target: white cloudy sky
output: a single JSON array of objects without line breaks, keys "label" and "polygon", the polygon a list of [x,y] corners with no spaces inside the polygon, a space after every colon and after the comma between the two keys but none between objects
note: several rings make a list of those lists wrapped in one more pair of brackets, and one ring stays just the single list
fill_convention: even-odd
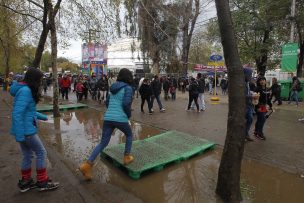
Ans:
[{"label": "white cloudy sky", "polygon": [[[82,42],[81,39],[77,40],[73,40],[75,39],[69,41],[70,45],[67,49],[59,49],[58,52],[58,56],[67,58],[72,61],[76,63],[81,63],[81,46]],[[212,18],[216,16],[216,9],[214,4],[213,2],[211,3],[206,5],[205,3],[203,8],[199,17],[197,20],[197,28],[201,28],[202,26],[206,21],[208,19]]]},{"label": "white cloudy sky", "polygon": [[59,49],[58,51],[58,55],[59,57],[63,57],[67,58],[72,61],[76,63],[81,63],[81,40],[70,40],[69,42],[71,45],[67,48],[69,49]]}]

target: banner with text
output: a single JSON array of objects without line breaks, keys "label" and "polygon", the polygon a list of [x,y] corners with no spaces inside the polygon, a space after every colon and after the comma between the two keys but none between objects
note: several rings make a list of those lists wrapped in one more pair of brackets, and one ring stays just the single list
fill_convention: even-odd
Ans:
[{"label": "banner with text", "polygon": [[297,43],[288,43],[282,46],[282,54],[281,67],[281,71],[286,72],[295,72],[297,67],[298,55],[298,48],[299,48]]}]

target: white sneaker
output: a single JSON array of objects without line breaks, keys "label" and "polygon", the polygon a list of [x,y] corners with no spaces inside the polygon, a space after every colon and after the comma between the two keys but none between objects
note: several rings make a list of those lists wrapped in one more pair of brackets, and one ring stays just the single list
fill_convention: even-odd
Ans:
[{"label": "white sneaker", "polygon": [[165,108],[160,109],[161,112],[164,112],[165,110]]}]

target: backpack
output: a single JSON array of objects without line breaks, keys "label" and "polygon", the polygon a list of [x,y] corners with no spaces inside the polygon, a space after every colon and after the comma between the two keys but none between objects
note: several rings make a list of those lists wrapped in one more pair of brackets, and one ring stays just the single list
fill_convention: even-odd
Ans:
[{"label": "backpack", "polygon": [[83,84],[79,83],[77,83],[76,87],[76,91],[80,93],[84,91],[84,87]]}]

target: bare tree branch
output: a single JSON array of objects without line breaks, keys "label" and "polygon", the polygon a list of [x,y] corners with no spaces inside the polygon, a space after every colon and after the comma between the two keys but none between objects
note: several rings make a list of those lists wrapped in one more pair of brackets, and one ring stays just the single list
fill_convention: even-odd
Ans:
[{"label": "bare tree branch", "polygon": [[33,18],[38,21],[42,22],[42,20],[38,18],[37,17],[27,13],[23,13],[16,10],[8,6],[1,4],[0,5],[1,6],[5,8],[14,12],[15,13],[19,14],[20,15],[27,16]]},{"label": "bare tree branch", "polygon": [[42,9],[44,9],[44,7],[38,3],[32,0],[26,0],[29,2],[33,4]]}]

